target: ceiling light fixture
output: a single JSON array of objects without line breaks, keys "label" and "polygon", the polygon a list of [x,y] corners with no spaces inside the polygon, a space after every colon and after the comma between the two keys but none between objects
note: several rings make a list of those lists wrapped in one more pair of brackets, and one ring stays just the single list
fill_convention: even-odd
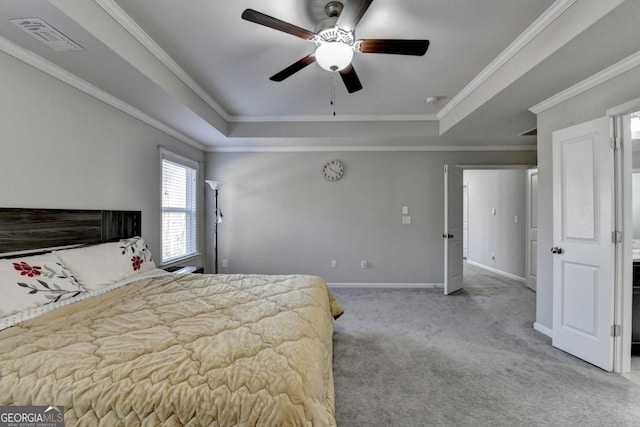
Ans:
[{"label": "ceiling light fixture", "polygon": [[353,58],[354,51],[352,47],[342,42],[336,41],[324,43],[318,46],[315,53],[316,61],[320,67],[328,71],[337,72],[342,70],[349,66]]}]

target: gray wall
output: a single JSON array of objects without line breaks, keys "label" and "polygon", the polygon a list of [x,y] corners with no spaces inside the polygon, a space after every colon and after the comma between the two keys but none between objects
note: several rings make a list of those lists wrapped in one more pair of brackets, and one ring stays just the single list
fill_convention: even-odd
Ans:
[{"label": "gray wall", "polygon": [[538,168],[539,172],[538,191],[538,212],[539,216],[538,249],[537,310],[536,320],[539,324],[551,330],[553,325],[552,310],[553,306],[552,285],[552,256],[549,250],[553,245],[552,234],[553,230],[552,211],[553,213],[552,174],[552,132],[569,126],[605,116],[608,109],[640,97],[640,68],[636,68],[548,110],[538,114]]},{"label": "gray wall", "polygon": [[0,200],[0,207],[67,208],[141,210],[143,236],[158,260],[160,253],[160,186],[158,145],[199,161],[205,159],[202,152],[139,121],[5,54],[0,53]]},{"label": "gray wall", "polygon": [[[219,204],[227,221],[219,227],[219,258],[228,260],[229,267],[220,272],[273,273],[305,273],[321,275],[331,283],[442,283],[443,279],[443,164],[535,164],[535,152],[306,152],[302,153],[207,153],[207,178],[227,181],[219,196]],[[320,174],[321,164],[330,159],[341,159],[347,171],[341,181],[331,183],[324,180]],[[212,228],[213,191],[207,191],[208,227]],[[412,222],[409,226],[402,224],[402,206],[408,206]],[[360,268],[360,260],[367,260],[371,266],[364,270]],[[338,269],[331,268],[331,260],[338,260]],[[210,246],[208,260],[212,260]]]},{"label": "gray wall", "polygon": [[[526,224],[525,219],[526,205],[526,170],[521,168],[516,170],[464,170],[464,180],[468,185],[468,233],[469,237],[468,260],[524,279],[525,269],[525,240]],[[518,216],[518,223],[515,222],[514,216]],[[492,253],[496,255],[492,260]]]}]

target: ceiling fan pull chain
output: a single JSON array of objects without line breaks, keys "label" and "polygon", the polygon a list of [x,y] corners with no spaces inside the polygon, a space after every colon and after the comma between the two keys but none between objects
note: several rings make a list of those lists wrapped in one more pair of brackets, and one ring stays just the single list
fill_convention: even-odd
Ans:
[{"label": "ceiling fan pull chain", "polygon": [[331,73],[333,74],[332,79],[332,87],[331,104],[333,108],[333,115],[335,118],[336,114],[336,110],[335,91],[336,93],[335,84],[335,78],[336,80],[335,74],[337,73]]}]

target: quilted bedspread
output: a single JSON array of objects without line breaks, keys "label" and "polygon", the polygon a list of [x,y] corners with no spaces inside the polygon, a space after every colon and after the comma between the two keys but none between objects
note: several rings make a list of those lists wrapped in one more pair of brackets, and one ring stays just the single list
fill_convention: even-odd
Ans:
[{"label": "quilted bedspread", "polygon": [[145,279],[101,295],[63,307],[0,332],[0,405],[65,405],[65,425],[102,426],[132,425],[245,426],[335,426],[332,363],[333,318],[343,311],[321,278],[309,276],[209,275],[185,274]]}]

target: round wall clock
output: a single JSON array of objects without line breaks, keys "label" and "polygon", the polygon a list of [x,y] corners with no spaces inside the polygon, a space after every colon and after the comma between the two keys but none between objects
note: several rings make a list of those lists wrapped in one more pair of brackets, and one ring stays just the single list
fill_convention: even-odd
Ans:
[{"label": "round wall clock", "polygon": [[342,164],[339,160],[332,160],[327,162],[326,162],[322,168],[322,174],[324,178],[328,181],[333,182],[337,181],[342,178],[344,172],[344,168]]}]

